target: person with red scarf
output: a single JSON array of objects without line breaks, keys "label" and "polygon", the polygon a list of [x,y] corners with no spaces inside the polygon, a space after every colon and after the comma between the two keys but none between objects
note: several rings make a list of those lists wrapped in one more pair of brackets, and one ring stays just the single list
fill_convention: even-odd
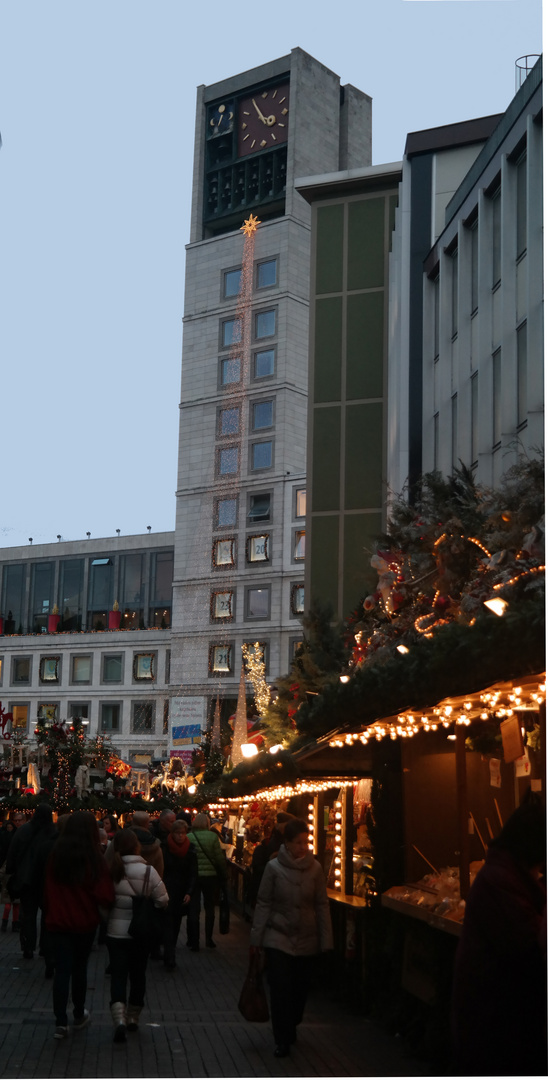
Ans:
[{"label": "person with red scarf", "polygon": [[198,875],[196,854],[187,836],[188,826],[185,820],[175,820],[172,830],[162,844],[164,859],[164,881],[169,897],[167,913],[164,923],[164,964],[168,970],[176,969],[175,952],[183,915],[188,912],[192,894],[197,886]]}]

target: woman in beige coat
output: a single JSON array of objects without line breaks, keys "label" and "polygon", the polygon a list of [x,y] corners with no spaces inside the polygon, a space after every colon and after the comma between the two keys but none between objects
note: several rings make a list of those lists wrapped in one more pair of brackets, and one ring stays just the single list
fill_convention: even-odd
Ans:
[{"label": "woman in beige coat", "polygon": [[296,1029],[302,1018],[314,965],[314,957],[333,948],[331,920],[324,876],[321,868],[308,847],[308,830],[305,822],[293,819],[285,828],[284,841],[276,857],[267,864],[259,889],[250,940],[251,949],[265,948],[267,972],[270,989],[272,1025],[275,1043],[275,1057],[285,1057],[296,1038]]}]

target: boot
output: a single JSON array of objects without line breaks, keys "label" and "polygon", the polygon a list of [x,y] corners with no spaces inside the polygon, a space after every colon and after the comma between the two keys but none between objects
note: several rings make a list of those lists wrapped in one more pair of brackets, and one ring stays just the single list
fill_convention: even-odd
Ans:
[{"label": "boot", "polygon": [[142,1010],[142,1006],[139,1006],[129,1003],[127,1009],[126,1023],[128,1032],[133,1032],[137,1030],[140,1015]]},{"label": "boot", "polygon": [[7,930],[8,923],[8,919],[2,919],[1,928],[2,932],[6,932]]},{"label": "boot", "polygon": [[124,1002],[112,1002],[110,1006],[111,1011],[111,1015],[115,1029],[114,1034],[114,1042],[126,1042],[126,1006]]}]

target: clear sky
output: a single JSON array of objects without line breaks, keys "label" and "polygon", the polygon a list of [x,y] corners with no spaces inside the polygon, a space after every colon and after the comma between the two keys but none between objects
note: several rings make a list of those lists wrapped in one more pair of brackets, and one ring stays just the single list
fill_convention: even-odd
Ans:
[{"label": "clear sky", "polygon": [[407,132],[503,111],[515,93],[515,59],[526,53],[541,53],[541,0],[349,0],[339,5],[308,0],[242,5],[212,0],[202,4],[184,0],[0,0],[0,129],[4,145],[0,153],[0,293],[1,329],[0,546],[72,539],[144,532],[149,524],[154,532],[174,527],[185,245],[188,241],[196,88],[286,54],[297,45],[373,98],[373,163],[400,160]]}]

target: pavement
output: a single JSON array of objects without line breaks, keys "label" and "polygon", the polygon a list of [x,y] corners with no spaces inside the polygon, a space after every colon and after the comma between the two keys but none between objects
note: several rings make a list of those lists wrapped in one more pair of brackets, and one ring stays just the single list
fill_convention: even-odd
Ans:
[{"label": "pavement", "polygon": [[109,959],[105,945],[95,945],[89,959],[87,1008],[91,1011],[91,1024],[79,1032],[71,1029],[65,1041],[53,1040],[52,981],[44,979],[44,959],[23,960],[17,933],[0,933],[0,1078],[7,1080],[27,1078],[97,1078],[415,1076],[432,1075],[424,1064],[405,1056],[400,1044],[362,1016],[350,1014],[343,1006],[329,1000],[329,987],[320,981],[314,988],[290,1058],[275,1059],[270,1023],[246,1023],[236,1007],[247,967],[249,924],[232,912],[230,934],[217,937],[217,948],[192,953],[186,948],[184,921],[177,951],[177,970],[168,973],[162,962],[149,961],[147,976],[147,997],[138,1033],[128,1035],[126,1044],[113,1044],[109,1004],[109,977],[104,973]]}]

